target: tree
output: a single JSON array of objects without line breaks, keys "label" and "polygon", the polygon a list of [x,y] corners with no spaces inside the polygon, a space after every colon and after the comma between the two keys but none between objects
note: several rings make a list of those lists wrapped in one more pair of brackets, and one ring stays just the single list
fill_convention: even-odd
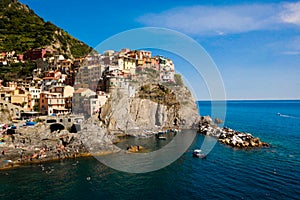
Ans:
[{"label": "tree", "polygon": [[33,110],[37,112],[40,112],[40,108],[38,103],[35,103],[33,107]]},{"label": "tree", "polygon": [[22,102],[20,106],[24,108],[24,107],[26,104],[26,102]]},{"label": "tree", "polygon": [[184,85],[182,78],[180,74],[175,74],[174,77],[175,81],[177,85],[182,86]]}]

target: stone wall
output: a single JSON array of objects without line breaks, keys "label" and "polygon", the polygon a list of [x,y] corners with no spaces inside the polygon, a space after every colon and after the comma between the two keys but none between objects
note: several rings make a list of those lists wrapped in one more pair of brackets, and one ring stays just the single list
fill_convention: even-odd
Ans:
[{"label": "stone wall", "polygon": [[20,118],[21,114],[21,112],[24,112],[24,108],[15,105],[3,100],[0,100],[0,112],[2,117],[0,118],[0,122],[3,123],[7,123],[5,122],[10,121],[14,118]]}]

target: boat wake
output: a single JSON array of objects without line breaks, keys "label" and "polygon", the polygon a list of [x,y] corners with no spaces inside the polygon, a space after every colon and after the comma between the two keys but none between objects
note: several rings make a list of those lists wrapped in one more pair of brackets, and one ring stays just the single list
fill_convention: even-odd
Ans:
[{"label": "boat wake", "polygon": [[300,117],[290,116],[292,115],[287,115],[279,113],[277,113],[278,116],[287,118],[300,119]]}]

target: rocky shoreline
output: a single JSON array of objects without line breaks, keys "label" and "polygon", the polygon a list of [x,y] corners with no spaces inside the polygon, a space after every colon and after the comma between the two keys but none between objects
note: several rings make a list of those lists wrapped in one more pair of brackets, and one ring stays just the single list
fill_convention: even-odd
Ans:
[{"label": "rocky shoreline", "polygon": [[219,142],[226,145],[237,148],[253,148],[264,147],[268,147],[270,146],[267,142],[263,142],[257,137],[255,137],[249,133],[240,132],[226,127],[222,128],[218,127],[216,123],[208,116],[204,116],[203,118],[202,116],[199,125],[199,132],[202,134],[206,135],[211,136],[218,139]]},{"label": "rocky shoreline", "polygon": [[59,130],[51,132],[49,127],[50,126],[44,123],[39,123],[31,127],[24,127],[16,129],[13,134],[2,134],[0,145],[0,170],[28,164],[39,164],[44,162],[67,159],[71,159],[96,155],[103,155],[115,152],[109,147],[111,147],[112,142],[102,138],[106,144],[101,144],[101,150],[97,151],[92,151],[87,145],[83,144],[87,136],[81,133],[72,133],[67,130]]},{"label": "rocky shoreline", "polygon": [[[0,143],[0,170],[31,164],[39,164],[46,162],[67,159],[74,159],[80,157],[84,157],[96,155],[104,155],[113,153],[119,150],[113,143],[117,142],[117,136],[109,134],[102,129],[96,131],[99,127],[86,122],[83,127],[87,126],[90,127],[89,135],[83,132],[77,133],[71,133],[67,130],[63,130],[51,132],[50,131],[48,126],[42,123],[38,123],[35,127],[24,127],[17,130],[15,134],[11,135],[10,134],[2,135],[2,141],[6,141]],[[233,130],[229,128],[221,128],[208,116],[200,117],[199,128],[199,133],[217,138],[220,143],[237,148],[248,148],[269,147],[269,144],[262,142],[259,138],[255,137],[249,133],[245,133]],[[137,152],[136,147],[132,147],[128,152]],[[139,137],[139,134],[134,134],[133,137]],[[145,136],[145,133],[141,132],[141,136]]]}]

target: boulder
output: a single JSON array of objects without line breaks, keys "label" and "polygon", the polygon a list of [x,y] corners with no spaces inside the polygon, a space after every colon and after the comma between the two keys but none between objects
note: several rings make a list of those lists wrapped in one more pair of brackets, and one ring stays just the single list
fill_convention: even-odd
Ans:
[{"label": "boulder", "polygon": [[143,147],[138,145],[139,146],[132,146],[132,145],[126,149],[128,150],[126,151],[130,152],[135,153],[140,151],[144,149]]},{"label": "boulder", "polygon": [[249,147],[249,142],[245,141],[243,143],[243,147]]},{"label": "boulder", "polygon": [[243,143],[243,140],[239,137],[236,135],[235,134],[232,138],[232,140],[236,141],[236,143]]},{"label": "boulder", "polygon": [[218,118],[215,118],[215,123],[218,124],[224,123],[222,122],[224,121]]},{"label": "boulder", "polygon": [[250,142],[250,146],[252,147],[256,147],[257,145],[252,139]]},{"label": "boulder", "polygon": [[225,144],[230,145],[231,143],[229,138],[226,138],[225,140]]}]

